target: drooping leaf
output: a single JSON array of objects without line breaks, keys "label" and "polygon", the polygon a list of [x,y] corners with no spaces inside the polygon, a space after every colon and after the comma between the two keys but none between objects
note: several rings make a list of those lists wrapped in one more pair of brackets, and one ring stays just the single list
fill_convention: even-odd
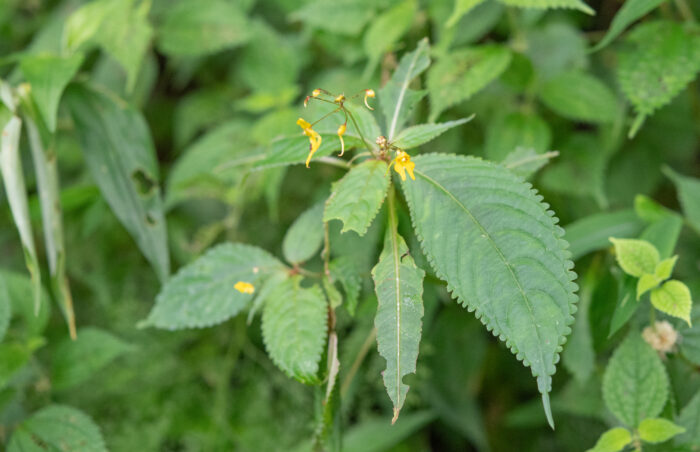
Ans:
[{"label": "drooping leaf", "polygon": [[580,71],[570,71],[558,75],[550,79],[540,87],[538,94],[544,104],[562,117],[576,121],[595,123],[609,123],[615,120],[619,109],[617,100],[614,94],[603,82],[591,75]]},{"label": "drooping leaf", "polygon": [[643,441],[651,443],[659,443],[667,441],[677,435],[685,432],[685,428],[677,425],[671,421],[661,418],[649,418],[642,420],[638,427],[639,436]]},{"label": "drooping leaf", "polygon": [[323,221],[327,222],[336,218],[343,222],[342,233],[351,230],[355,231],[360,235],[364,235],[378,212],[386,196],[389,185],[389,172],[387,163],[382,160],[368,160],[353,168],[339,181],[334,184],[331,195],[327,200],[325,210],[323,214]]},{"label": "drooping leaf", "polygon": [[570,331],[576,300],[573,267],[567,252],[562,230],[530,185],[523,182],[503,167],[476,159],[447,155],[429,155],[414,158],[416,181],[408,180],[402,183],[416,231],[425,253],[439,277],[447,281],[449,290],[496,335],[501,338],[524,364],[530,367],[537,380],[548,418],[552,424],[548,394],[551,389],[551,380],[561,347]]},{"label": "drooping leaf", "polygon": [[130,233],[162,282],[169,274],[169,255],[167,245],[167,234],[158,178],[158,166],[153,143],[145,120],[139,112],[118,99],[84,85],[70,85],[66,92],[66,101],[70,108],[87,165],[103,195],[119,220]]},{"label": "drooping leaf", "polygon": [[678,444],[700,446],[700,392],[697,392],[682,410],[678,419],[678,424],[686,430],[678,436],[675,441]]},{"label": "drooping leaf", "polygon": [[429,69],[427,80],[427,86],[431,103],[430,121],[434,122],[442,111],[453,105],[469,99],[472,95],[484,88],[503,73],[510,63],[512,53],[505,47],[492,44],[458,50],[442,58]]},{"label": "drooping leaf", "polygon": [[300,287],[301,278],[297,276],[289,279],[278,286],[269,297],[263,309],[262,324],[263,337],[267,351],[275,364],[288,375],[304,383],[310,384],[318,382],[318,370],[327,332],[327,303],[322,291],[317,285],[307,288]]},{"label": "drooping leaf", "polygon": [[20,424],[11,437],[8,452],[40,452],[48,450],[72,450],[84,452],[108,452],[99,428],[89,416],[74,408],[61,405],[49,405],[34,414]]},{"label": "drooping leaf", "polygon": [[504,159],[519,147],[533,149],[537,154],[541,154],[548,150],[551,143],[551,132],[547,123],[537,115],[514,112],[490,121],[487,131],[485,142],[485,154],[488,159],[499,161]]},{"label": "drooping leaf", "polygon": [[548,163],[553,158],[560,154],[556,151],[539,154],[532,148],[525,148],[519,147],[506,156],[501,164],[515,174],[525,179],[529,178]]},{"label": "drooping leaf", "polygon": [[383,250],[376,265],[372,270],[372,277],[374,281],[378,304],[375,324],[379,354],[386,360],[386,368],[382,373],[385,387],[394,407],[392,423],[397,420],[409,388],[403,381],[404,376],[415,372],[422,330],[423,304],[422,300],[424,271],[416,266],[402,237],[398,234],[396,214],[393,210],[393,194],[391,192],[389,204],[389,223],[385,237]]},{"label": "drooping leaf", "polygon": [[233,287],[239,282],[250,283],[259,291],[266,277],[283,270],[283,266],[278,260],[262,249],[248,245],[227,243],[213,248],[204,255],[180,270],[167,281],[156,298],[156,303],[143,325],[172,330],[187,328],[196,328],[205,327],[220,323],[234,316],[247,307],[253,298],[253,294],[243,293]]},{"label": "drooping leaf", "polygon": [[422,124],[406,128],[400,132],[393,142],[394,145],[401,149],[405,150],[417,147],[434,139],[448,130],[470,121],[474,117],[473,115],[468,118],[441,123],[431,124]]},{"label": "drooping leaf", "polygon": [[629,427],[636,427],[643,419],[657,416],[661,411],[668,397],[669,381],[664,367],[658,355],[642,338],[638,332],[632,331],[622,344],[617,348],[609,362],[604,375],[603,384],[603,395],[606,405],[617,418]]},{"label": "drooping leaf", "polygon": [[603,433],[593,448],[590,449],[586,452],[615,452],[622,451],[632,440],[631,434],[626,428],[618,427],[609,430]]},{"label": "drooping leaf", "polygon": [[290,227],[287,231],[283,240],[282,247],[283,255],[288,262],[295,264],[305,262],[317,253],[323,242],[324,226],[323,227],[324,203],[319,202],[301,214]]},{"label": "drooping leaf", "polygon": [[364,47],[369,59],[365,73],[365,78],[369,78],[379,62],[381,57],[387,52],[391,50],[392,46],[399,40],[410,27],[413,22],[416,12],[417,7],[416,0],[404,0],[376,17],[372,22],[369,28],[364,34]]},{"label": "drooping leaf", "polygon": [[52,370],[52,387],[58,391],[77,386],[86,381],[95,373],[126,352],[132,350],[132,346],[108,332],[95,328],[86,328],[78,331],[76,340],[65,339],[59,344],[53,353]]},{"label": "drooping leaf", "polygon": [[666,0],[626,0],[616,14],[608,30],[605,35],[591,50],[592,53],[605,47],[609,44],[624,31],[627,27],[638,19],[644,16],[664,2]]},{"label": "drooping leaf", "polygon": [[572,259],[576,260],[593,251],[609,247],[609,237],[628,238],[637,237],[642,230],[644,225],[632,209],[613,212],[604,212],[582,218],[566,226],[566,239],[569,243]]},{"label": "drooping leaf", "polygon": [[692,305],[691,293],[688,287],[682,282],[675,280],[669,280],[660,287],[652,290],[651,295],[651,303],[657,309],[671,316],[685,320],[690,326],[691,322],[690,316]]},{"label": "drooping leaf", "polygon": [[507,5],[525,8],[548,9],[558,8],[575,9],[583,12],[587,14],[594,15],[595,11],[582,0],[498,0]]},{"label": "drooping leaf", "polygon": [[688,177],[680,174],[667,167],[662,170],[672,181],[675,184],[683,211],[691,226],[700,234],[700,179]]},{"label": "drooping leaf", "polygon": [[653,274],[657,265],[660,260],[658,251],[653,245],[644,240],[609,238],[615,248],[616,258],[621,268],[628,274],[632,276],[639,277],[645,274]]}]

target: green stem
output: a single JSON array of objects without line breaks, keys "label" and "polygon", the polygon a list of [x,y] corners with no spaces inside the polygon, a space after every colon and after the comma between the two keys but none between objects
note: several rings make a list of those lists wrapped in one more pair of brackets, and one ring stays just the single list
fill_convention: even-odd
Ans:
[{"label": "green stem", "polygon": [[693,12],[686,0],[675,0],[674,3],[679,12],[685,21],[693,23],[697,22],[696,21]]},{"label": "green stem", "polygon": [[375,340],[377,332],[375,327],[372,329],[366,338],[351,367],[344,379],[342,383],[340,391],[341,395],[341,399],[345,397],[355,375],[359,369]]}]

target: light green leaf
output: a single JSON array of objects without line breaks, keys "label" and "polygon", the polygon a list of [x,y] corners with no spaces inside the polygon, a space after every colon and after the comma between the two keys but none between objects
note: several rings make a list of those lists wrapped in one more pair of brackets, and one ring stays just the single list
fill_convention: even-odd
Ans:
[{"label": "light green leaf", "polygon": [[660,287],[651,291],[651,303],[657,309],[671,316],[685,320],[690,326],[691,322],[690,316],[692,305],[692,301],[689,288],[682,282],[675,280],[669,280]]},{"label": "light green leaf", "polygon": [[576,260],[592,251],[604,249],[609,247],[609,237],[637,237],[642,230],[644,225],[632,209],[613,212],[605,212],[592,215],[582,218],[566,226],[566,239],[569,243],[572,259]]},{"label": "light green leaf", "polygon": [[583,12],[587,14],[594,15],[595,11],[582,0],[498,0],[507,5],[524,8],[547,9],[560,8],[575,9]]},{"label": "light green leaf", "polygon": [[415,229],[425,253],[439,277],[447,281],[449,290],[497,336],[501,338],[523,363],[530,367],[538,383],[548,419],[552,423],[548,394],[561,347],[570,331],[576,300],[573,267],[562,236],[563,232],[538,194],[527,184],[501,166],[473,158],[435,154],[414,158],[416,181],[408,180],[402,183]]},{"label": "light green leaf", "polygon": [[639,300],[643,294],[657,287],[657,286],[664,280],[653,274],[643,274],[637,281],[636,295],[636,299]]},{"label": "light green leaf", "polygon": [[677,444],[700,445],[700,392],[697,392],[682,410],[678,419],[678,424],[684,428],[686,432],[679,434],[675,441]]},{"label": "light green leaf", "polygon": [[369,58],[368,64],[364,75],[367,80],[374,71],[381,58],[386,52],[390,51],[397,41],[407,32],[414,20],[416,13],[417,6],[415,0],[404,0],[377,16],[372,22],[369,28],[364,34],[364,49]]},{"label": "light green leaf", "polygon": [[660,260],[659,253],[655,247],[645,240],[631,239],[620,239],[611,237],[609,240],[613,243],[615,249],[616,259],[623,271],[631,276],[640,277],[645,274],[653,274]]},{"label": "light green leaf", "polygon": [[84,4],[70,15],[66,21],[63,31],[63,48],[70,52],[76,52],[89,43],[99,31],[102,24],[109,11],[111,5],[115,5],[122,0],[96,0]]},{"label": "light green leaf", "polygon": [[504,116],[501,116],[490,122],[487,130],[485,142],[485,154],[489,159],[499,161],[504,159],[519,147],[534,150],[537,154],[541,154],[548,150],[551,143],[551,132],[547,123],[537,115],[518,112],[514,112]]},{"label": "light green leaf", "polygon": [[374,0],[317,0],[306,3],[301,9],[291,14],[290,19],[301,21],[308,25],[337,34],[356,36],[361,32],[366,23],[370,21],[375,12],[376,6]]},{"label": "light green leaf", "polygon": [[634,135],[646,117],[675,97],[689,82],[693,80],[700,69],[700,36],[685,30],[681,24],[663,21],[642,23],[629,33],[625,42],[626,44],[620,51],[618,58],[618,79],[622,90],[635,108],[637,118],[630,131],[630,136]]},{"label": "light green leaf", "polygon": [[78,54],[68,57],[61,57],[48,54],[36,54],[23,57],[20,63],[20,67],[25,79],[31,85],[31,95],[49,131],[54,132],[56,128],[56,120],[59,102],[65,88],[75,75],[83,62],[83,54]]},{"label": "light green leaf", "polygon": [[315,256],[323,242],[324,230],[324,202],[319,202],[301,214],[294,222],[286,232],[282,245],[283,255],[288,262],[295,264],[304,262]]},{"label": "light green leaf", "polygon": [[74,408],[61,405],[49,405],[34,414],[18,426],[11,437],[8,452],[37,452],[67,450],[86,452],[108,452],[99,428],[89,416]]},{"label": "light green leaf", "polygon": [[86,381],[95,373],[123,354],[132,350],[132,346],[108,332],[95,328],[86,328],[78,331],[77,338],[73,340],[69,338],[63,339],[52,353],[52,387],[58,391],[77,386]]},{"label": "light green leaf", "polygon": [[668,396],[669,382],[665,369],[658,355],[642,338],[638,332],[632,331],[622,344],[617,348],[609,362],[603,378],[603,397],[608,408],[618,419],[628,426],[633,427],[638,425],[642,419],[658,416],[666,402]]},{"label": "light green leaf", "polygon": [[262,324],[263,337],[267,351],[274,363],[289,376],[303,383],[312,384],[318,382],[319,363],[323,352],[327,330],[327,303],[322,291],[317,285],[307,288],[300,287],[301,277],[297,276],[289,279],[278,286],[270,295],[263,309]]},{"label": "light green leaf", "polygon": [[642,420],[638,427],[639,436],[643,441],[651,443],[660,443],[668,440],[677,435],[685,432],[685,428],[677,425],[671,421],[661,418],[649,418]]},{"label": "light green leaf", "polygon": [[248,245],[226,243],[211,249],[204,255],[181,269],[165,283],[157,297],[155,305],[143,325],[172,330],[187,328],[199,328],[214,325],[225,321],[234,316],[249,305],[254,295],[240,292],[233,288],[238,281],[253,284],[258,291],[266,277],[278,272],[282,272],[284,267],[277,259],[262,249]]},{"label": "light green leaf", "polygon": [[473,119],[474,115],[470,117],[458,120],[434,124],[423,124],[410,127],[401,131],[393,142],[393,145],[405,150],[417,147],[434,139],[448,130],[468,122]]},{"label": "light green leaf", "polygon": [[176,3],[173,7],[167,9],[161,25],[157,28],[158,44],[159,49],[171,57],[190,57],[206,55],[243,44],[249,40],[251,34],[246,16],[235,3],[225,0],[185,0]]},{"label": "light green leaf", "polygon": [[527,148],[517,147],[514,151],[507,155],[501,164],[513,173],[525,179],[529,178],[545,165],[552,159],[559,155],[559,151],[554,151],[538,154],[533,148]]},{"label": "light green leaf", "polygon": [[507,47],[490,44],[458,50],[444,57],[431,67],[428,73],[427,84],[431,105],[430,122],[434,122],[442,111],[453,105],[468,99],[501,75],[509,65],[511,58],[511,54]]},{"label": "light green leaf", "polygon": [[659,6],[664,0],[626,0],[613,19],[607,32],[603,38],[591,49],[591,53],[597,51],[605,47],[609,44],[617,37],[631,24]]},{"label": "light green leaf", "polygon": [[632,440],[631,434],[626,428],[618,427],[609,430],[602,434],[593,448],[590,449],[586,452],[617,452],[623,450],[625,446],[629,444]]},{"label": "light green leaf", "polygon": [[430,63],[428,38],[426,38],[419,42],[415,50],[406,54],[402,57],[398,67],[394,72],[391,79],[387,83],[378,93],[386,123],[386,137],[391,142],[403,127],[416,103],[424,96],[425,92],[408,89],[411,82],[429,67]]},{"label": "light green leaf", "polygon": [[377,331],[377,341],[379,353],[386,361],[386,368],[382,373],[385,387],[394,407],[392,424],[397,420],[409,388],[403,381],[404,376],[415,372],[421,338],[422,324],[421,320],[424,312],[422,299],[424,271],[416,266],[403,239],[397,232],[398,223],[394,209],[394,192],[389,194],[389,223],[385,237],[383,250],[376,265],[372,270],[378,304],[374,325]]},{"label": "light green leaf", "polygon": [[452,13],[446,23],[446,27],[453,27],[460,19],[474,8],[484,2],[486,0],[455,0],[454,4],[454,8]]},{"label": "light green leaf", "polygon": [[323,216],[323,221],[327,222],[333,219],[340,219],[343,223],[343,228],[341,232],[352,230],[357,232],[361,236],[365,234],[379,210],[386,196],[389,185],[389,171],[387,163],[381,160],[367,160],[349,171],[342,179],[334,184],[331,196],[328,198]]},{"label": "light green leaf", "polygon": [[655,270],[655,276],[662,281],[667,279],[671,277],[673,270],[678,259],[677,255],[673,256],[673,257],[662,260],[657,266]]},{"label": "light green leaf", "polygon": [[680,174],[668,167],[664,167],[662,170],[666,176],[670,178],[676,187],[679,200],[686,218],[692,227],[700,234],[700,179],[688,177]]},{"label": "light green leaf", "polygon": [[87,165],[100,190],[117,217],[132,236],[145,256],[152,265],[161,281],[167,279],[170,264],[167,243],[167,233],[158,179],[158,165],[153,144],[147,123],[139,112],[118,99],[84,85],[71,85],[66,92],[66,100],[76,124],[76,130]]},{"label": "light green leaf", "polygon": [[611,123],[616,119],[619,109],[617,99],[612,91],[601,81],[592,75],[579,71],[569,71],[556,76],[545,83],[539,88],[538,95],[544,104],[562,117],[576,121],[595,123]]}]

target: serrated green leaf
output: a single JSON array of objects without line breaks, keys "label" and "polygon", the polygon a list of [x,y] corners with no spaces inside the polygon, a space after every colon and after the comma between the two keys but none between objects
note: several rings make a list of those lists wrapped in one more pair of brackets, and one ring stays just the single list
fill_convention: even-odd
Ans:
[{"label": "serrated green leaf", "polygon": [[515,174],[525,179],[530,177],[549,162],[553,158],[559,155],[558,151],[549,152],[542,154],[538,154],[534,149],[518,147],[513,152],[509,153],[501,163],[505,167]]},{"label": "serrated green leaf", "polygon": [[609,362],[603,378],[603,397],[608,408],[618,419],[628,426],[633,427],[638,425],[642,419],[658,416],[666,402],[668,396],[669,382],[665,369],[658,355],[642,338],[638,332],[632,331],[622,344],[617,348]]},{"label": "serrated green leaf", "polygon": [[397,41],[403,36],[413,23],[416,13],[417,5],[415,0],[404,0],[377,16],[372,22],[368,29],[364,34],[364,49],[369,58],[365,74],[366,80],[373,73],[381,58],[386,52],[390,51]]},{"label": "serrated green leaf", "polygon": [[678,255],[662,260],[657,266],[655,270],[655,276],[661,280],[665,280],[671,277],[673,270],[678,259]]},{"label": "serrated green leaf", "polygon": [[506,47],[488,44],[459,50],[445,56],[430,68],[427,78],[427,86],[431,103],[430,122],[434,122],[442,111],[453,105],[468,99],[501,75],[509,65],[511,58],[511,53]]},{"label": "serrated green leaf", "polygon": [[474,8],[484,2],[486,0],[455,0],[454,5],[453,11],[446,23],[446,27],[453,27],[460,19]]},{"label": "serrated green leaf", "polygon": [[20,67],[25,79],[31,86],[31,95],[49,131],[54,132],[56,128],[56,118],[60,99],[66,86],[77,72],[83,61],[83,54],[77,54],[67,57],[61,57],[47,54],[25,56],[20,63]]},{"label": "serrated green leaf", "polygon": [[441,123],[431,124],[422,124],[406,128],[400,132],[392,144],[401,149],[405,150],[417,147],[434,139],[448,130],[455,127],[470,121],[475,116],[473,115],[468,118]]},{"label": "serrated green leaf", "polygon": [[317,285],[307,288],[300,287],[301,278],[297,276],[289,279],[277,287],[270,295],[263,309],[262,324],[263,337],[267,351],[274,363],[289,376],[308,384],[317,383],[319,366],[327,331],[327,303],[322,291]]},{"label": "serrated green leaf", "polygon": [[675,280],[669,280],[660,287],[651,291],[651,303],[657,309],[671,316],[685,320],[690,326],[691,322],[690,316],[692,305],[692,301],[689,288],[682,282]]},{"label": "serrated green leaf", "polygon": [[537,115],[518,112],[514,112],[507,115],[499,117],[489,123],[485,141],[485,154],[487,158],[498,161],[503,160],[519,147],[533,149],[537,154],[541,154],[548,150],[551,143],[551,132],[547,123]]},{"label": "serrated green leaf", "polygon": [[614,246],[617,261],[625,273],[636,277],[640,277],[645,274],[653,274],[660,260],[659,253],[655,247],[645,240],[612,238],[609,239]]},{"label": "serrated green leaf", "polygon": [[247,307],[253,298],[253,294],[241,293],[233,287],[239,281],[252,284],[258,291],[266,276],[283,271],[284,267],[277,259],[262,249],[248,245],[226,243],[211,249],[204,255],[181,269],[164,284],[148,317],[143,325],[172,330],[187,328],[199,328],[215,325],[231,318]]},{"label": "serrated green leaf", "polygon": [[587,14],[594,15],[595,11],[582,0],[498,0],[507,5],[524,8],[549,9],[555,9],[559,8],[574,9],[581,11]]},{"label": "serrated green leaf", "polygon": [[142,114],[118,99],[84,85],[73,84],[66,91],[66,100],[76,124],[76,130],[87,165],[100,190],[117,217],[129,232],[162,281],[168,277],[170,264],[167,243],[167,234],[158,178],[158,165],[154,147],[148,126]]},{"label": "serrated green leaf", "polygon": [[414,158],[416,181],[408,180],[402,183],[415,229],[425,253],[439,277],[448,282],[448,289],[470,310],[475,310],[476,314],[493,334],[501,338],[525,365],[529,366],[537,379],[548,419],[552,423],[548,396],[559,353],[573,319],[576,285],[571,281],[575,278],[561,229],[540,196],[528,185],[501,166],[477,159],[448,155],[429,155]]},{"label": "serrated green leaf", "polygon": [[294,222],[287,231],[283,240],[282,247],[283,254],[286,260],[293,264],[301,263],[306,261],[313,257],[318,251],[323,243],[324,229],[324,202],[319,202],[301,214]]},{"label": "serrated green leaf", "polygon": [[693,80],[700,69],[700,36],[685,30],[681,24],[663,21],[655,21],[641,24],[629,33],[624,46],[619,53],[618,78],[622,90],[635,108],[638,116],[630,131],[630,136],[634,135],[646,117],[675,97],[689,82]]},{"label": "serrated green leaf", "polygon": [[86,328],[78,331],[77,337],[74,341],[69,338],[63,339],[52,353],[52,388],[60,391],[80,384],[86,381],[95,373],[123,354],[133,349],[131,345],[108,332],[95,328]]},{"label": "serrated green leaf", "polygon": [[631,434],[626,428],[618,427],[609,430],[602,434],[593,448],[590,449],[586,452],[617,452],[623,450],[625,446],[629,444],[632,440]]},{"label": "serrated green leaf", "polygon": [[671,421],[661,418],[649,418],[642,420],[638,427],[639,436],[643,441],[651,443],[659,443],[664,442],[681,433],[685,433],[685,428],[677,425]]},{"label": "serrated green leaf", "polygon": [[668,167],[664,167],[663,171],[666,176],[670,178],[676,187],[681,205],[685,216],[688,220],[691,226],[700,234],[700,179],[690,177],[679,174]]},{"label": "serrated green leaf", "polygon": [[603,38],[591,49],[591,53],[597,51],[605,47],[609,44],[625,30],[628,26],[654,9],[666,0],[626,0],[613,19],[608,30]]},{"label": "serrated green leaf", "polygon": [[644,274],[637,280],[636,297],[638,301],[643,294],[657,287],[663,280],[655,275],[651,274]]},{"label": "serrated green leaf", "polygon": [[678,424],[684,428],[686,432],[679,434],[675,440],[676,444],[695,445],[695,446],[700,445],[700,392],[697,392],[682,410],[678,419]]},{"label": "serrated green leaf", "polygon": [[622,238],[637,237],[642,230],[644,225],[632,209],[600,213],[582,218],[566,226],[566,239],[570,245],[569,249],[572,255],[572,259],[576,260],[593,251],[609,247],[609,237],[613,236]]},{"label": "serrated green leaf", "polygon": [[415,50],[404,55],[389,81],[378,93],[386,123],[386,137],[391,142],[403,127],[416,103],[425,95],[425,91],[417,91],[409,89],[411,82],[429,67],[430,63],[428,39],[426,38],[419,42]]},{"label": "serrated green leaf", "polygon": [[392,424],[397,420],[409,388],[402,380],[407,374],[415,373],[422,331],[423,303],[422,299],[424,271],[416,266],[403,238],[397,232],[398,224],[394,210],[393,191],[389,201],[389,223],[385,237],[383,250],[376,265],[371,271],[378,302],[378,306],[374,324],[377,331],[377,341],[379,353],[386,361],[386,368],[382,373],[385,387],[394,407]]},{"label": "serrated green leaf", "polygon": [[72,450],[84,452],[108,452],[99,428],[92,419],[81,411],[71,407],[60,405],[50,405],[34,414],[20,424],[11,437],[8,452],[42,452],[48,450]]},{"label": "serrated green leaf", "polygon": [[224,0],[207,0],[204,4],[196,0],[186,0],[178,2],[172,7],[167,9],[162,22],[156,31],[158,38],[158,46],[161,51],[172,57],[187,57],[202,56],[244,44],[252,36],[247,19],[236,3]]},{"label": "serrated green leaf", "polygon": [[386,196],[389,185],[389,172],[387,163],[381,160],[368,160],[353,168],[339,181],[333,185],[332,194],[327,200],[325,210],[323,214],[323,221],[327,222],[334,219],[340,219],[343,223],[342,233],[353,229],[361,236],[365,234],[379,210]]},{"label": "serrated green leaf", "polygon": [[612,91],[601,81],[592,75],[579,71],[570,71],[558,75],[549,80],[539,88],[538,95],[544,104],[562,117],[576,121],[595,123],[611,123],[616,119],[619,109],[617,99]]}]

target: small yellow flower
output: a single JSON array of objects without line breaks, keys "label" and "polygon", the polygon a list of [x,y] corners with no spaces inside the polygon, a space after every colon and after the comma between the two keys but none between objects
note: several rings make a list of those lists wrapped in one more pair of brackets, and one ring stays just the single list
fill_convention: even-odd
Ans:
[{"label": "small yellow flower", "polygon": [[319,148],[321,144],[322,140],[321,135],[312,129],[311,124],[302,118],[297,119],[297,124],[303,129],[303,133],[309,138],[310,144],[310,151],[306,161],[306,167],[308,168],[311,159],[313,155]]},{"label": "small yellow flower", "polygon": [[244,294],[253,294],[255,290],[255,287],[251,284],[246,282],[240,281],[233,285],[235,289]]},{"label": "small yellow flower", "polygon": [[321,93],[321,90],[319,89],[314,89],[312,92],[312,96],[314,97],[318,97]]},{"label": "small yellow flower", "polygon": [[341,104],[345,101],[345,97],[344,94],[341,94],[335,98],[334,102]]},{"label": "small yellow flower", "polygon": [[343,136],[346,131],[347,127],[346,123],[344,123],[339,126],[337,133],[339,137],[341,145],[341,152],[338,156],[343,156],[344,152],[344,141]]},{"label": "small yellow flower", "polygon": [[406,172],[407,170],[412,180],[415,180],[414,172],[415,163],[412,162],[409,154],[401,150],[396,150],[396,157],[394,161],[395,166],[394,167],[395,170],[400,176],[403,182],[406,180]]},{"label": "small yellow flower", "polygon": [[368,103],[367,99],[369,98],[373,98],[375,97],[375,93],[374,90],[370,89],[366,89],[365,91],[364,102],[365,106],[369,109],[372,110],[374,110]]}]

